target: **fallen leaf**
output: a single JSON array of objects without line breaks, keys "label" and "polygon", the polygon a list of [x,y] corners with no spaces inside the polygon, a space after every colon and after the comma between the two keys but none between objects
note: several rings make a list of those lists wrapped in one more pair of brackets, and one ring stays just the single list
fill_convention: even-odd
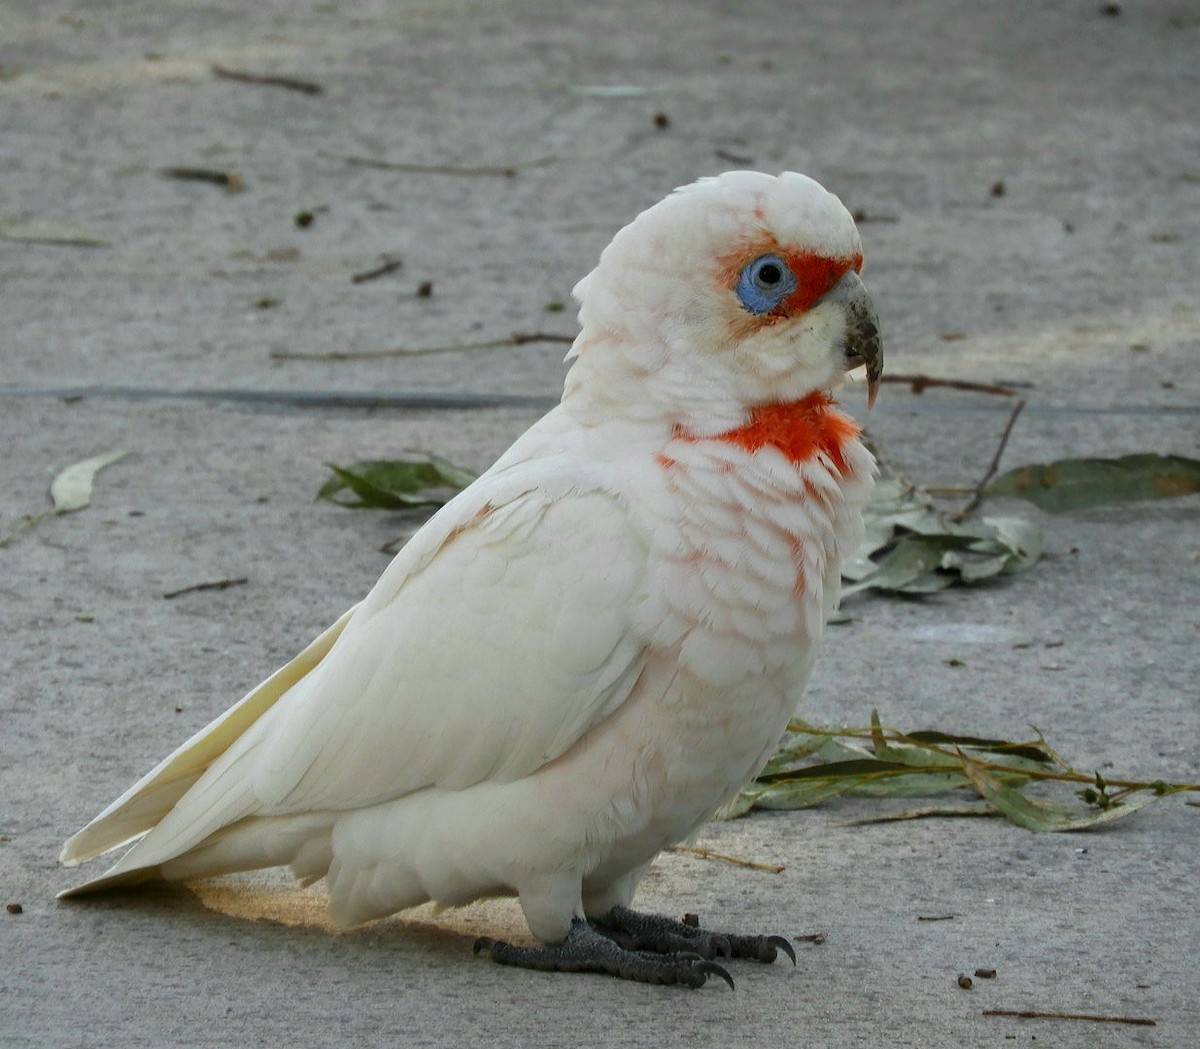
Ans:
[{"label": "fallen leaf", "polygon": [[91,500],[94,478],[99,471],[125,457],[129,452],[121,450],[98,455],[72,464],[60,472],[53,480],[50,487],[50,496],[54,512],[60,514],[75,512],[88,506]]},{"label": "fallen leaf", "polygon": [[1024,499],[1049,512],[1055,513],[1125,502],[1171,498],[1200,492],[1200,461],[1180,456],[1143,453],[1114,458],[1068,458],[1045,464],[1028,465],[998,476],[987,485],[984,493],[989,496],[1006,496]]}]

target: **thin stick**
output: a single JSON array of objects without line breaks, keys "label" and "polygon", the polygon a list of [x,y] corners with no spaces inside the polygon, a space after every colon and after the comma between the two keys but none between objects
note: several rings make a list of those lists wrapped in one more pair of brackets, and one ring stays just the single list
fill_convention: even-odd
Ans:
[{"label": "thin stick", "polygon": [[274,86],[312,95],[322,94],[324,88],[317,83],[284,76],[259,74],[226,68],[219,65],[213,65],[210,70],[218,78],[265,86]]},{"label": "thin stick", "polygon": [[920,394],[928,387],[939,387],[1004,396],[1016,396],[1016,390],[1004,385],[980,383],[962,380],[945,379],[923,374],[884,374],[881,378],[881,382],[909,385],[913,393]]},{"label": "thin stick", "polygon": [[384,350],[366,351],[334,351],[326,353],[318,353],[276,350],[270,352],[271,359],[345,361],[356,360],[375,360],[392,358],[413,357],[459,352],[484,350],[542,342],[571,344],[574,340],[574,336],[538,332],[530,333],[516,332],[505,338],[472,343],[453,344],[422,348],[402,347]]},{"label": "thin stick", "polygon": [[241,172],[181,166],[161,169],[161,174],[166,177],[180,180],[199,181],[214,184],[222,187],[231,193],[239,192],[243,187],[243,180]]},{"label": "thin stick", "polygon": [[984,1016],[1004,1016],[1035,1019],[1056,1019],[1124,1024],[1142,1026],[1158,1026],[1155,1020],[1147,1018],[1054,1012],[1049,1011],[1027,1010],[988,1009],[981,1012]]},{"label": "thin stick", "polygon": [[170,600],[188,593],[211,590],[223,590],[232,586],[246,584],[249,578],[240,577],[196,584],[163,594],[163,599]]},{"label": "thin stick", "polygon": [[976,486],[970,499],[960,510],[951,516],[952,521],[961,522],[977,507],[982,500],[985,487],[997,471],[1002,456],[1016,422],[1027,402],[1023,399],[1017,402],[1011,413],[991,461],[983,476]]},{"label": "thin stick", "polygon": [[691,855],[702,859],[715,860],[726,862],[743,867],[775,874],[781,873],[786,869],[785,865],[771,864],[753,861],[727,854],[704,848],[679,845],[671,847],[669,851]]},{"label": "thin stick", "polygon": [[520,171],[546,166],[555,162],[558,158],[551,154],[531,161],[499,166],[465,166],[387,161],[358,155],[320,151],[319,155],[331,159],[336,159],[357,166],[419,174],[495,177],[513,177]]},{"label": "thin stick", "polygon": [[0,537],[0,548],[10,544],[25,531],[35,526],[45,518],[55,516],[55,511],[50,509],[27,516],[21,521],[8,533]]},{"label": "thin stick", "polygon": [[400,258],[391,258],[373,269],[353,274],[351,278],[351,283],[358,284],[370,281],[399,270],[404,264]]}]

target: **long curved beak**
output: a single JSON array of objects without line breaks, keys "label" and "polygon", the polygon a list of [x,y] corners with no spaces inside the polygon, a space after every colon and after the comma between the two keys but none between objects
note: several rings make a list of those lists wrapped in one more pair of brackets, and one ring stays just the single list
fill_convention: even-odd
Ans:
[{"label": "long curved beak", "polygon": [[857,272],[851,268],[821,301],[835,301],[844,307],[846,318],[845,349],[845,367],[848,371],[865,364],[868,387],[868,409],[874,406],[883,369],[883,351],[878,319],[871,297]]}]

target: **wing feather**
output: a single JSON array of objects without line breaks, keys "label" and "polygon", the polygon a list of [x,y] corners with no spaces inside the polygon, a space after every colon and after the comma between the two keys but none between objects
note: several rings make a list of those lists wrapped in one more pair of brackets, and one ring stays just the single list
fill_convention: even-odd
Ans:
[{"label": "wing feather", "polygon": [[255,793],[272,813],[357,808],[392,799],[427,786],[463,788],[485,780],[509,781],[526,775],[561,754],[590,727],[622,703],[642,664],[643,646],[630,629],[630,609],[645,566],[645,554],[626,526],[614,496],[593,492],[550,501],[538,490],[474,517],[471,527],[460,530],[388,602],[367,599],[324,661],[293,689],[262,727],[267,744],[254,770]]}]

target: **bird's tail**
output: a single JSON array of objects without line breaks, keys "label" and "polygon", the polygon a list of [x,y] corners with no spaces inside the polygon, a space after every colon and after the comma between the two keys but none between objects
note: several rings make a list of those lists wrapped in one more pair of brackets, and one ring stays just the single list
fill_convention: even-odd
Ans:
[{"label": "bird's tail", "polygon": [[[161,877],[179,878],[294,862],[291,857],[273,862],[273,855],[287,855],[290,832],[277,822],[267,834],[265,825],[291,817],[253,818],[246,822],[263,826],[264,861],[247,863],[249,838],[232,833],[237,822],[249,816],[254,800],[245,777],[223,776],[215,766],[231,764],[239,748],[231,749],[273,704],[327,655],[353,612],[352,608],[285,666],[263,682],[227,712],[194,735],[66,842],[59,860],[70,867],[105,853],[143,835],[139,843],[105,874],[61,894],[66,897]],[[195,849],[196,861],[189,869],[181,857]],[[212,768],[214,774],[194,792],[199,780]],[[200,855],[208,855],[207,865],[199,862]],[[243,863],[231,866],[237,856]],[[226,841],[224,853],[217,847]]]}]

